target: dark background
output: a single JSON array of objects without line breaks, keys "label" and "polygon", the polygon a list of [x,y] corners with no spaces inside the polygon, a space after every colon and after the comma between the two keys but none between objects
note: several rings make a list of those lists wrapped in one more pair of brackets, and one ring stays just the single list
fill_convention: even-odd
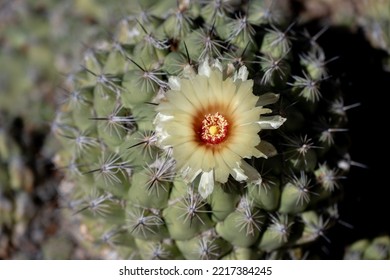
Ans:
[{"label": "dark background", "polygon": [[[390,73],[383,70],[383,60],[386,55],[384,51],[373,48],[367,40],[362,28],[352,32],[350,29],[339,27],[331,27],[317,40],[326,53],[327,60],[333,57],[339,57],[327,65],[331,75],[340,78],[342,91],[345,95],[345,105],[361,103],[361,105],[348,111],[349,127],[349,133],[351,141],[350,153],[353,161],[366,165],[368,168],[352,167],[348,176],[342,183],[344,195],[339,207],[341,221],[353,226],[349,228],[339,224],[328,232],[327,236],[332,242],[320,241],[317,246],[322,258],[333,259],[343,259],[345,245],[362,238],[373,238],[382,234],[390,234],[390,218],[389,187],[390,171],[388,162],[390,158],[388,144],[389,112],[388,100],[390,77]],[[306,24],[306,28],[314,34],[324,27],[316,20]]]}]

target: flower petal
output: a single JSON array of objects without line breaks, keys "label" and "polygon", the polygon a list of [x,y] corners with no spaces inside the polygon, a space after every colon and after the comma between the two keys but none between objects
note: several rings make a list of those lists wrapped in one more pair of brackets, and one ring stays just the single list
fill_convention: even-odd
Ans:
[{"label": "flower petal", "polygon": [[201,148],[204,150],[204,157],[202,163],[202,170],[207,171],[208,171],[214,168],[215,167],[215,163],[214,156],[212,150],[204,147]]},{"label": "flower petal", "polygon": [[250,110],[248,110],[245,112],[240,113],[235,119],[234,117],[234,123],[239,126],[255,123],[259,121],[261,109],[263,108],[257,107]]},{"label": "flower petal", "polygon": [[168,79],[168,84],[171,89],[177,91],[179,91],[181,86],[180,79],[179,77],[171,76]]},{"label": "flower petal", "polygon": [[265,116],[261,117],[260,121],[256,122],[260,125],[261,129],[278,129],[286,120],[287,119],[280,116],[281,115],[278,115],[274,116]]},{"label": "flower petal", "polygon": [[242,139],[240,142],[241,137],[234,137],[237,139],[233,139],[226,144],[226,148],[230,150],[242,158],[248,157],[252,157],[255,148],[253,147],[256,146],[260,141],[260,137],[256,134],[251,137],[251,142],[246,145],[242,145]]},{"label": "flower petal", "polygon": [[207,57],[199,66],[198,70],[198,74],[201,75],[208,77],[210,77],[211,69],[211,67],[209,65],[209,60]]},{"label": "flower petal", "polygon": [[272,157],[276,155],[277,155],[277,151],[275,147],[270,143],[267,141],[262,140],[256,147],[266,158]]},{"label": "flower petal", "polygon": [[241,162],[241,167],[244,171],[247,177],[247,183],[261,184],[262,180],[262,178],[258,171],[252,166],[245,161],[243,159]]},{"label": "flower petal", "polygon": [[236,114],[242,112],[244,112],[255,107],[256,101],[257,103],[258,97],[254,95],[252,91],[253,87],[253,80],[247,80],[249,81],[241,82],[236,82],[235,84],[236,90],[235,88],[235,93],[229,105],[231,112]]},{"label": "flower petal", "polygon": [[186,168],[182,168],[181,171],[181,173],[183,180],[186,184],[190,184],[191,182],[195,180],[195,178],[203,171],[199,169],[197,170],[190,168],[192,167],[187,166]]},{"label": "flower petal", "polygon": [[235,82],[237,79],[241,79],[242,81],[246,81],[248,77],[249,73],[246,66],[241,66],[237,72],[235,72],[233,79]]},{"label": "flower petal", "polygon": [[[166,107],[164,107],[160,108],[160,112],[168,110],[170,110],[170,113],[173,114],[176,112],[180,112],[188,114],[195,114],[197,107],[180,91],[178,92],[171,92],[172,94],[168,97],[170,100],[170,106],[167,110]],[[174,108],[171,107],[174,106]]]},{"label": "flower petal", "polygon": [[216,164],[214,169],[215,173],[215,180],[221,183],[226,183],[228,179],[230,173],[230,169],[228,165],[226,164],[221,155],[217,152],[218,153],[214,153],[215,164]]},{"label": "flower petal", "polygon": [[259,99],[256,105],[257,106],[265,106],[267,105],[276,103],[279,99],[279,94],[270,93],[266,93],[264,94],[259,96]]},{"label": "flower petal", "polygon": [[201,176],[199,184],[198,189],[199,194],[205,199],[213,192],[214,186],[214,181],[213,170],[212,170],[208,172],[203,172]]},{"label": "flower petal", "polygon": [[181,82],[181,92],[195,108],[199,109],[203,109],[204,108],[201,98],[200,100],[199,94],[195,88],[193,87],[196,86],[193,81],[196,79],[188,80],[184,80],[184,78]]},{"label": "flower petal", "polygon": [[235,180],[239,182],[246,181],[248,178],[245,174],[243,169],[239,168],[241,167],[235,167],[237,168],[233,168],[233,172],[231,173]]},{"label": "flower petal", "polygon": [[225,100],[230,100],[231,97],[234,93],[234,88],[232,93],[232,91],[227,89],[228,88],[223,88],[222,73],[218,71],[213,71],[210,73],[210,77],[208,81],[209,85],[209,89],[210,89],[208,93],[210,96],[210,98],[213,98],[215,104],[219,102],[224,103],[227,101]]}]

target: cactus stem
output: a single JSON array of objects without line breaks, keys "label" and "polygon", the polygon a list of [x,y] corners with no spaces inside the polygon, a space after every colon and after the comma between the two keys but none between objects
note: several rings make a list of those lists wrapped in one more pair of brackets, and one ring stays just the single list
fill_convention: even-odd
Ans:
[{"label": "cactus stem", "polygon": [[154,260],[165,260],[169,258],[170,258],[171,255],[168,250],[165,249],[161,243],[153,243],[148,245],[148,250],[151,251],[147,254],[149,254],[149,259]]},{"label": "cactus stem", "polygon": [[272,224],[270,225],[270,229],[278,233],[277,237],[279,240],[279,242],[287,242],[290,234],[291,228],[294,223],[293,222],[289,222],[288,215],[278,214],[277,216],[273,215],[271,215],[271,220]]},{"label": "cactus stem", "polygon": [[239,206],[237,210],[238,211],[242,214],[236,218],[237,227],[238,227],[240,232],[245,229],[247,237],[248,236],[250,235],[254,236],[257,229],[257,231],[261,231],[262,218],[263,218],[259,210],[256,210],[252,209],[251,204],[252,204],[249,200],[247,196],[244,196],[241,200]]},{"label": "cactus stem", "polygon": [[196,250],[195,253],[199,254],[200,258],[200,259],[205,260],[213,259],[219,256],[218,250],[218,246],[214,244],[214,239],[210,240],[204,237],[202,237],[199,241],[199,246]]},{"label": "cactus stem", "polygon": [[203,225],[205,224],[201,217],[200,218],[199,213],[206,213],[210,211],[202,210],[203,206],[207,204],[198,193],[193,193],[195,192],[191,189],[186,197],[179,201],[181,205],[178,207],[183,210],[184,210],[184,213],[178,217],[180,218],[184,217],[184,222],[186,222],[190,219],[190,224],[192,224],[192,219],[197,218]]},{"label": "cactus stem", "polygon": [[96,173],[97,171],[98,177],[102,176],[106,186],[115,183],[121,183],[121,179],[117,176],[118,172],[122,173],[126,178],[129,171],[133,169],[133,166],[129,164],[129,161],[125,161],[121,162],[119,155],[112,154],[107,157],[103,156],[100,161],[99,168],[95,169],[85,172],[85,174]]},{"label": "cactus stem", "polygon": [[164,222],[160,217],[154,214],[150,213],[150,215],[147,215],[146,211],[150,212],[149,211],[145,209],[135,208],[128,212],[129,218],[128,216],[128,222],[130,230],[131,233],[135,232],[137,234],[141,233],[145,238],[147,237],[147,233],[157,234],[156,233],[154,229],[155,226],[161,226],[165,223]]},{"label": "cactus stem", "polygon": [[159,197],[159,190],[162,188],[166,193],[169,190],[164,186],[163,182],[171,182],[175,176],[174,165],[174,161],[171,159],[158,159],[152,164],[147,166],[147,171],[149,178],[147,182],[147,186],[150,195],[154,190]]},{"label": "cactus stem", "polygon": [[291,178],[292,182],[291,182],[293,186],[294,186],[298,189],[299,193],[298,199],[297,199],[296,203],[297,207],[299,205],[303,205],[304,202],[308,203],[310,200],[310,194],[315,194],[312,192],[310,192],[310,188],[314,187],[312,186],[314,185],[310,185],[311,181],[307,176],[303,170],[301,170],[299,179],[293,172],[293,174]]}]

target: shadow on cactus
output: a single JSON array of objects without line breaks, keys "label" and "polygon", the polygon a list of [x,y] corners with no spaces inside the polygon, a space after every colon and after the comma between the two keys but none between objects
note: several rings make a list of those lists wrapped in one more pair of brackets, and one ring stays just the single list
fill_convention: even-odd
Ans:
[{"label": "shadow on cactus", "polygon": [[320,238],[327,239],[326,231],[338,221],[337,205],[341,191],[341,182],[350,167],[348,151],[347,110],[355,105],[344,104],[342,94],[327,72],[326,65],[332,58],[327,58],[315,39],[321,34],[309,35],[296,24],[282,21],[274,1],[165,1],[143,1],[130,9],[134,11],[120,21],[113,39],[95,46],[85,53],[83,67],[67,81],[68,99],[59,108],[52,126],[53,131],[63,145],[56,157],[57,166],[64,169],[70,191],[66,194],[69,213],[76,215],[82,229],[79,237],[88,248],[102,253],[101,257],[147,259],[260,259],[301,258],[306,245]]}]

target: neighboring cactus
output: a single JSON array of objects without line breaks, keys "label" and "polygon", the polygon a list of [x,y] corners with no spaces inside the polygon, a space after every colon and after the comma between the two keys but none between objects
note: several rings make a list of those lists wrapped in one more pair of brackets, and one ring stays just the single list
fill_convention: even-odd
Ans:
[{"label": "neighboring cactus", "polygon": [[180,1],[130,1],[128,9],[132,12],[120,21],[113,40],[101,43],[86,51],[82,70],[70,75],[65,84],[69,92],[67,102],[61,105],[52,126],[52,130],[64,147],[55,157],[56,165],[64,170],[70,191],[65,194],[71,214],[78,214],[81,229],[79,237],[85,245],[102,253],[102,257],[157,259],[232,259],[287,258],[293,248],[325,237],[326,231],[338,220],[337,205],[341,180],[350,167],[346,129],[348,105],[344,104],[342,94],[326,69],[327,58],[315,39],[295,26],[275,16],[274,7],[266,1]]},{"label": "neighboring cactus", "polygon": [[54,171],[49,158],[43,154],[43,147],[45,134],[44,130],[36,129],[32,130],[25,127],[22,119],[13,119],[0,112],[0,259],[16,258],[29,259],[42,258],[38,244],[44,244],[45,238],[49,235],[48,228],[52,226],[53,234],[55,230],[53,226],[57,221],[59,212],[54,211],[57,194],[55,186],[60,182],[58,177],[52,176]]},{"label": "neighboring cactus", "polygon": [[[57,210],[58,193],[57,186],[61,177],[54,171],[51,159],[56,148],[53,139],[49,139],[49,125],[55,114],[55,98],[54,93],[58,88],[62,73],[75,70],[79,63],[75,58],[80,56],[85,43],[105,32],[104,27],[109,25],[110,17],[106,18],[109,9],[115,10],[115,5],[106,6],[103,14],[100,2],[95,0],[85,1],[29,0],[25,1],[3,1],[0,5],[0,63],[3,67],[0,73],[0,259],[9,258],[35,259],[40,258],[70,258],[75,245],[68,233],[63,230],[62,224],[66,224]],[[52,240],[59,239],[65,241],[61,249],[47,239]]]},{"label": "neighboring cactus", "polygon": [[344,255],[344,259],[351,260],[365,259],[366,260],[390,260],[390,237],[386,235],[380,236],[371,240],[367,239],[362,239],[355,242],[347,247]]},{"label": "neighboring cactus", "polygon": [[368,39],[374,47],[383,49],[387,52],[387,56],[384,63],[385,69],[390,72],[390,1],[386,0],[374,0],[372,1],[364,0],[357,3],[359,18],[358,22],[360,26],[362,26]]},{"label": "neighboring cactus", "polygon": [[366,37],[373,47],[386,51],[387,55],[384,60],[384,66],[385,70],[390,71],[390,0],[356,0],[350,1],[328,0],[301,0],[302,10],[299,15],[301,22],[306,22],[312,20],[326,21],[328,24],[337,28],[341,27],[345,27],[354,32],[360,29],[363,31]]},{"label": "neighboring cactus", "polygon": [[[79,8],[80,2],[89,3],[94,7],[94,1],[71,1],[61,2],[53,0],[40,0],[38,1],[6,1],[1,5],[0,14],[0,63],[7,66],[0,73],[0,109],[9,113],[11,117],[21,117],[27,125],[42,126],[49,123],[53,117],[55,108],[54,92],[58,89],[63,74],[76,70],[79,64],[78,58],[88,42],[106,32],[103,28],[109,26],[109,21],[102,15],[96,14],[89,6],[88,11]],[[99,23],[99,27],[95,26],[93,22]],[[107,9],[115,5],[109,5]]]},{"label": "neighboring cactus", "polygon": [[358,20],[359,24],[365,29],[367,35],[374,47],[381,48],[389,51],[390,45],[390,33],[389,35],[390,21],[389,17],[390,15],[390,2],[387,0],[377,0],[369,1],[367,0],[357,1]]}]

